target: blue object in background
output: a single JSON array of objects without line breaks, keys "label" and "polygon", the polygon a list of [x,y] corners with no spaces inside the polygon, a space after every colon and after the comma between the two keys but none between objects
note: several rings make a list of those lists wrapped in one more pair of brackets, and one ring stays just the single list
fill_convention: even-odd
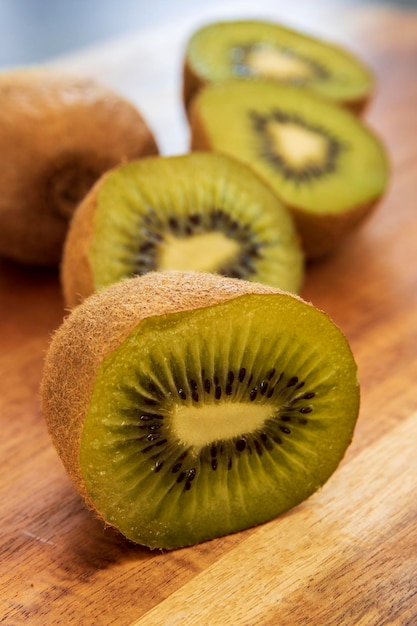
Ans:
[{"label": "blue object in background", "polygon": [[104,40],[165,23],[175,18],[187,15],[190,11],[194,12],[206,4],[205,0],[44,0],[0,0],[0,68],[43,62],[56,56],[99,43]]},{"label": "blue object in background", "polygon": [[[0,0],[0,68],[39,63],[60,55],[99,43],[107,39],[165,24],[192,14],[197,15],[207,4],[207,0]],[[388,4],[417,9],[417,0],[346,0],[341,4]],[[211,0],[209,7],[224,6],[224,0]]]}]

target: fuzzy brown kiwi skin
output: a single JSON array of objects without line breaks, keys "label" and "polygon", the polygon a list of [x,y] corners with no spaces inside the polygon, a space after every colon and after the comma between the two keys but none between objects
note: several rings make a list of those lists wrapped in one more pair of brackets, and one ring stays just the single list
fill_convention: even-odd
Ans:
[{"label": "fuzzy brown kiwi skin", "polygon": [[42,409],[50,435],[65,468],[88,506],[94,510],[93,504],[89,499],[79,465],[79,451],[84,420],[88,410],[98,369],[104,358],[117,347],[142,320],[148,317],[183,311],[188,311],[214,305],[247,294],[284,294],[295,299],[301,300],[298,296],[261,284],[205,273],[170,271],[166,272],[151,272],[139,277],[125,279],[89,297],[73,310],[53,336],[45,361],[41,387]]},{"label": "fuzzy brown kiwi skin", "polygon": [[88,252],[95,233],[95,226],[94,217],[98,204],[99,190],[110,172],[106,172],[95,184],[81,202],[75,211],[65,239],[60,270],[61,286],[65,304],[70,310],[96,290],[94,280],[92,267],[88,259]]},{"label": "fuzzy brown kiwi skin", "polygon": [[353,208],[340,214],[323,216],[304,212],[295,207],[287,205],[293,216],[295,225],[301,239],[306,258],[310,263],[319,260],[328,256],[335,252],[351,234],[355,232],[364,221],[367,220],[376,209],[379,203],[373,201]]},{"label": "fuzzy brown kiwi skin", "polygon": [[[331,254],[374,212],[382,198],[354,207],[342,213],[325,215],[311,213],[285,203],[291,214],[300,237],[302,247],[307,261],[314,261],[325,257]],[[190,109],[190,149],[200,151],[210,151],[214,150],[198,111],[198,97],[192,101]],[[277,193],[265,177],[262,181],[267,184],[273,192]],[[244,162],[249,168],[250,163]]]},{"label": "fuzzy brown kiwi skin", "polygon": [[68,223],[77,204],[100,175],[117,164],[147,155],[158,154],[158,148],[153,135],[141,114],[132,104],[96,80],[43,68],[11,70],[0,74],[0,152],[3,156],[0,178],[0,254],[22,263],[38,265],[57,265],[60,260]]}]

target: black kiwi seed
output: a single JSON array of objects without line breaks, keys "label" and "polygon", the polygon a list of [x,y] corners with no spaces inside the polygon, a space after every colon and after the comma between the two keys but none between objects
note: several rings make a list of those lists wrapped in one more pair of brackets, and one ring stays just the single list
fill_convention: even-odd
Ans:
[{"label": "black kiwi seed", "polygon": [[305,392],[307,393],[303,394],[302,399],[311,399],[315,397],[315,392]]},{"label": "black kiwi seed", "polygon": [[160,438],[161,437],[160,433],[151,433],[145,438],[149,441],[154,441]]},{"label": "black kiwi seed", "polygon": [[185,478],[187,474],[186,473],[185,471],[182,471],[179,475],[176,481],[178,484],[182,482]]},{"label": "black kiwi seed", "polygon": [[299,377],[294,376],[289,379],[287,383],[287,387],[289,387],[293,386],[297,384],[299,379],[297,378]]},{"label": "black kiwi seed", "polygon": [[152,421],[154,420],[154,416],[151,414],[143,414],[140,416],[140,420],[143,421]]},{"label": "black kiwi seed", "polygon": [[154,243],[150,241],[146,241],[140,245],[139,249],[139,253],[146,253],[151,252],[154,248]]},{"label": "black kiwi seed", "polygon": [[197,226],[196,227],[200,225],[202,220],[201,221],[201,216],[198,214],[193,214],[189,216],[189,220],[193,226]]},{"label": "black kiwi seed", "polygon": [[268,388],[268,381],[264,380],[262,380],[260,384],[260,391],[261,395],[265,395],[266,392]]},{"label": "black kiwi seed", "polygon": [[177,219],[173,217],[170,217],[168,221],[168,223],[170,227],[173,231],[175,231],[179,230],[179,224]]},{"label": "black kiwi seed", "polygon": [[144,398],[144,403],[148,406],[157,406],[159,405],[159,401],[154,399],[148,398]]}]

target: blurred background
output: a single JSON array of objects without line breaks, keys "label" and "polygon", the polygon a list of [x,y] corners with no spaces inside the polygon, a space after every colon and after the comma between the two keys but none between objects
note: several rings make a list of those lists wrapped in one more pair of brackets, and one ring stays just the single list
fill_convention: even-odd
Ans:
[{"label": "blurred background", "polygon": [[[253,15],[260,2],[240,2],[213,0],[209,2],[204,0],[0,0],[0,69],[21,65],[40,63],[56,57],[98,44],[104,41],[149,30],[160,25],[168,26],[175,21],[196,18],[207,13],[208,6],[212,14],[229,7],[231,15],[235,6],[241,11],[247,7],[247,13]],[[383,4],[417,8],[417,0],[343,0],[337,0],[331,4],[347,4],[368,5]],[[281,5],[291,12],[310,10],[313,14],[320,2],[309,1],[283,2],[277,0],[271,4],[278,13]]]},{"label": "blurred background", "polygon": [[[89,75],[102,81],[132,102],[142,113],[153,131],[162,154],[182,153],[189,148],[189,131],[182,104],[182,65],[186,43],[190,35],[205,22],[226,19],[249,18],[269,19],[340,44],[357,53],[373,70],[380,61],[373,56],[374,45],[368,39],[367,23],[372,22],[376,49],[386,50],[388,63],[391,38],[389,25],[399,11],[417,9],[417,0],[209,0],[83,0],[0,0],[0,71],[36,64],[50,65]],[[378,97],[372,104],[371,114],[378,111]],[[384,87],[383,77],[379,76],[379,90]],[[395,74],[401,74],[401,67],[396,67]],[[382,62],[383,73],[387,66]]]}]

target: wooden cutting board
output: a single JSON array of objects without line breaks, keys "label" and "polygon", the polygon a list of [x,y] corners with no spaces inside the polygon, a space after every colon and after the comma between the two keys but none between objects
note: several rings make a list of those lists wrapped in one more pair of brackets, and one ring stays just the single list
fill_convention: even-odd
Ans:
[{"label": "wooden cutting board", "polygon": [[[336,9],[333,4],[318,23],[322,32],[335,39],[337,34],[365,57],[378,76],[379,88],[366,117],[386,142],[391,157],[393,174],[389,193],[366,225],[335,256],[308,268],[303,296],[329,313],[349,339],[358,364],[362,391],[362,406],[355,437],[343,463],[323,489],[301,505],[263,526],[190,548],[164,553],[131,545],[111,529],[106,529],[85,509],[65,473],[50,442],[40,410],[38,392],[44,356],[51,334],[65,315],[56,272],[23,268],[6,261],[0,261],[0,496],[0,622],[5,624],[184,625],[412,625],[417,624],[417,193],[417,13],[388,9]],[[146,94],[133,89],[143,56],[147,43],[130,40],[68,60],[64,64],[96,73],[144,103]],[[157,76],[149,84],[150,99],[145,106],[150,114],[160,111],[158,134],[172,122],[160,105],[166,84]],[[159,38],[159,54],[171,55],[169,47],[180,42],[186,31],[178,29],[175,36]],[[186,128],[178,124],[171,136],[182,141]],[[286,14],[277,10],[276,19],[284,19]]]}]

